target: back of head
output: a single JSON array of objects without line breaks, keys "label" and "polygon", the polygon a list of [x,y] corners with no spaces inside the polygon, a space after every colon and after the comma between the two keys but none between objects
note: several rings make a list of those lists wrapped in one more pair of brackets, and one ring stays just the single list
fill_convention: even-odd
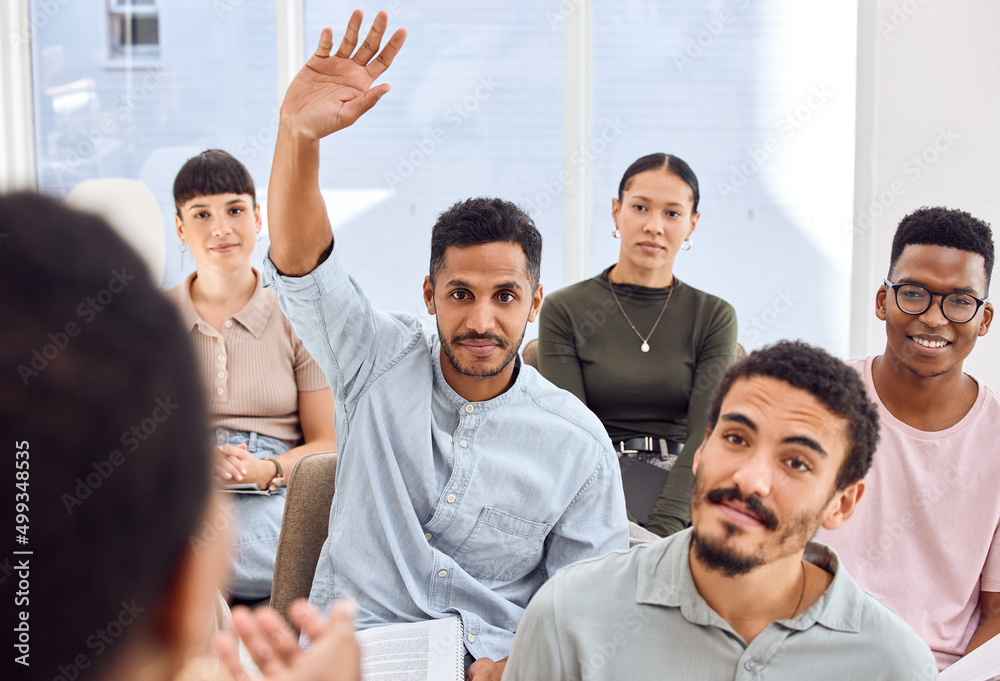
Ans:
[{"label": "back of head", "polygon": [[175,207],[179,216],[182,205],[195,197],[223,194],[245,194],[251,196],[256,206],[256,198],[254,184],[249,172],[243,164],[225,150],[209,149],[187,160],[179,171],[174,182],[173,191]]},{"label": "back of head", "polygon": [[[17,462],[18,498],[8,493],[4,513],[23,512],[24,542],[16,547],[33,553],[15,558],[29,561],[25,598],[15,610],[28,612],[31,671],[38,678],[98,678],[139,632],[151,630],[157,606],[199,521],[204,517],[210,491],[210,459],[202,393],[188,339],[172,306],[152,285],[140,259],[100,218],[71,210],[49,199],[25,194],[0,197],[0,314],[5,326],[0,351],[0,430],[6,438],[5,459]],[[19,584],[16,571],[7,584]]]},{"label": "back of head", "polygon": [[697,212],[700,200],[700,192],[699,185],[696,175],[687,163],[678,157],[666,153],[658,152],[641,157],[635,161],[627,168],[620,181],[618,192],[618,201],[622,200],[625,192],[628,188],[632,177],[647,170],[660,169],[675,175],[685,182],[692,191],[693,199],[693,212]]},{"label": "back of head", "polygon": [[953,248],[983,255],[985,262],[986,286],[987,296],[994,264],[994,245],[990,225],[964,211],[939,207],[922,207],[904,217],[899,224],[894,236],[891,249],[889,275],[891,279],[893,270],[907,245],[929,245]]},{"label": "back of head", "polygon": [[718,420],[723,401],[736,380],[758,376],[779,380],[811,394],[833,414],[846,420],[849,451],[838,473],[835,488],[840,490],[865,476],[869,469],[879,438],[879,423],[877,409],[868,396],[863,381],[856,371],[823,350],[800,341],[782,341],[753,352],[730,367],[724,375],[714,395],[708,418],[709,427],[714,428]]},{"label": "back of head", "polygon": [[446,248],[453,246],[458,248],[493,243],[514,243],[520,246],[525,255],[528,275],[533,287],[537,288],[540,277],[542,238],[529,215],[515,204],[504,199],[480,197],[457,202],[440,215],[432,230],[430,268],[430,277],[433,284],[436,280],[436,275],[444,263]]}]

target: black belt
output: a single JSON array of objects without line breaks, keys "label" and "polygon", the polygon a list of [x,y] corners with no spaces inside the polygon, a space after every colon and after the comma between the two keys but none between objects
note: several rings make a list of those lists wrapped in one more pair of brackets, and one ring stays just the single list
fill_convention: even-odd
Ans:
[{"label": "black belt", "polygon": [[[625,454],[633,454],[641,452],[648,452],[661,454],[661,439],[649,436],[631,438],[619,442],[618,452]],[[683,450],[683,443],[664,440],[667,446],[667,450],[666,454],[677,455]]]}]

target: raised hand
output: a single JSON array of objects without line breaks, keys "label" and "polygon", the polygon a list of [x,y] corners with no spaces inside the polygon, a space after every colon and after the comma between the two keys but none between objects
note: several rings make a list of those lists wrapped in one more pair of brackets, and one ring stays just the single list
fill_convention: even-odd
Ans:
[{"label": "raised hand", "polygon": [[382,39],[388,23],[388,14],[383,11],[377,14],[372,27],[362,45],[356,50],[363,14],[361,10],[354,10],[337,53],[331,54],[333,45],[331,28],[323,29],[317,49],[293,80],[286,93],[280,109],[281,122],[291,133],[310,140],[317,140],[350,125],[374,105],[391,88],[387,83],[372,87],[372,83],[387,69],[406,39],[406,29],[398,29],[380,51]]}]

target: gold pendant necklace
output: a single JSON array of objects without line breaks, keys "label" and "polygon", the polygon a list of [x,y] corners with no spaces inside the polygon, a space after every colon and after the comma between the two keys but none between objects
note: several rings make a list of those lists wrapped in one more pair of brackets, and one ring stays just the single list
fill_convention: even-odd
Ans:
[{"label": "gold pendant necklace", "polygon": [[608,277],[609,286],[614,299],[622,314],[633,330],[642,342],[640,348],[643,353],[648,353],[650,349],[648,342],[658,324],[666,310],[673,292],[674,286],[671,284],[667,299],[658,317],[648,335],[644,338],[638,331],[624,310],[616,294],[612,280]]}]

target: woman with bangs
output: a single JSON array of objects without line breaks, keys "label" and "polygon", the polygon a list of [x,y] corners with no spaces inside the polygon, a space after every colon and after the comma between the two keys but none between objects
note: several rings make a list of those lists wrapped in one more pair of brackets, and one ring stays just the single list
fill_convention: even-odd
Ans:
[{"label": "woman with bangs", "polygon": [[324,374],[305,349],[278,305],[276,293],[261,287],[260,272],[250,265],[263,223],[251,176],[239,161],[223,150],[208,150],[186,161],[175,179],[176,228],[182,254],[189,249],[197,268],[184,282],[166,293],[178,308],[195,349],[202,380],[206,388],[216,447],[215,470],[218,483],[246,487],[235,495],[235,519],[230,596],[234,601],[251,602],[269,597],[285,496],[285,478],[299,459],[307,453],[335,451],[334,399]]}]

